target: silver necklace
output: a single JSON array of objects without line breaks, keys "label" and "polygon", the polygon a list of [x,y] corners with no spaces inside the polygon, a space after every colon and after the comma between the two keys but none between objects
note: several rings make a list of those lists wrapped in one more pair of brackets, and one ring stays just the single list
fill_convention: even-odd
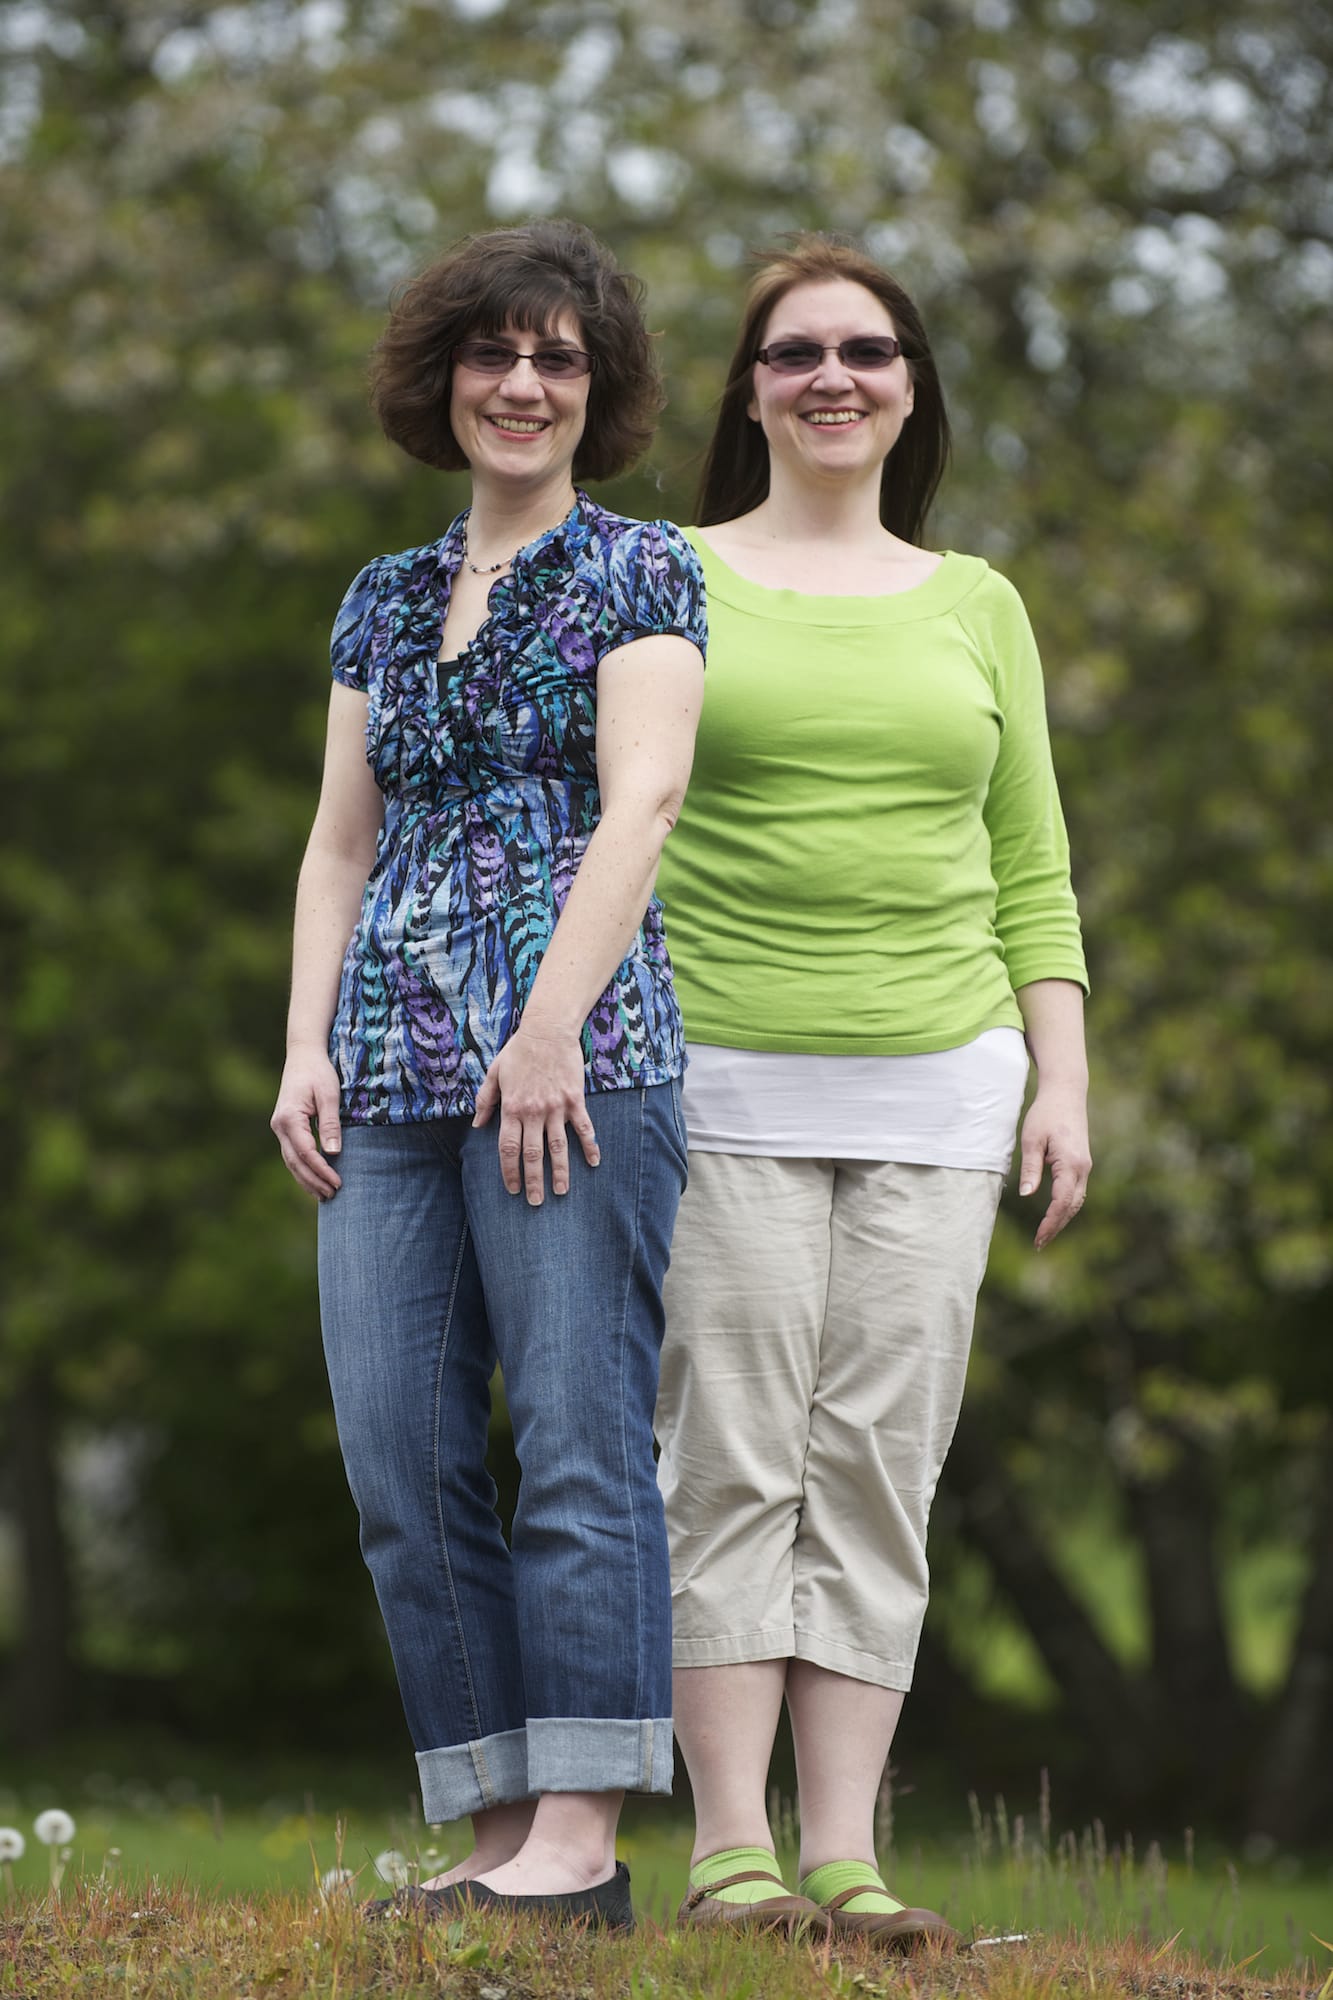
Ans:
[{"label": "silver necklace", "polygon": [[468,526],[465,522],[463,532],[462,558],[465,565],[471,573],[478,575],[487,575],[494,574],[508,566],[512,562],[517,551],[493,565],[486,566],[478,565],[471,561],[468,549]]},{"label": "silver necklace", "polygon": [[[463,525],[462,546],[462,561],[470,572],[477,575],[493,575],[510,565],[522,548],[531,545],[524,543],[509,556],[492,565],[477,565],[470,559],[468,541],[470,522],[465,520]],[[529,541],[537,541],[552,530],[541,531]]]}]

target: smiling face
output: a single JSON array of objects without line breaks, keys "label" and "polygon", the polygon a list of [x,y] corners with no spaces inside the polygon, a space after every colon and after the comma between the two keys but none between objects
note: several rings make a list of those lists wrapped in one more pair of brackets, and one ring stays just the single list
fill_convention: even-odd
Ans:
[{"label": "smiling face", "polygon": [[[762,363],[754,364],[748,415],[760,424],[769,447],[771,474],[820,479],[878,473],[913,407],[913,387],[906,361],[900,354],[888,368],[857,372],[845,367],[834,350],[825,352],[818,368],[804,375],[779,375]],[[884,304],[861,284],[841,278],[796,285],[779,299],[764,328],[760,348],[784,339],[812,340],[827,350],[860,335],[897,335],[894,323]]]},{"label": "smiling face", "polygon": [[[572,479],[572,464],[586,421],[591,377],[555,381],[539,378],[530,360],[520,360],[502,377],[481,374],[455,358],[452,370],[450,420],[453,436],[467,460],[475,482],[480,479],[531,484]],[[558,344],[586,348],[578,318],[568,310],[559,313],[543,334],[532,334],[507,321],[493,338],[528,356],[537,348]]]}]

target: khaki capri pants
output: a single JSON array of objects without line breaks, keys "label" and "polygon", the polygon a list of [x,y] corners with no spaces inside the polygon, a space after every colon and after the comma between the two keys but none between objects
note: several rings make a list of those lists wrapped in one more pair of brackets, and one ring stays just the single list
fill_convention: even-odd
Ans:
[{"label": "khaki capri pants", "polygon": [[707,1666],[794,1657],[887,1689],[909,1689],[928,1595],[926,1538],[929,1510],[961,1405],[975,1310],[1003,1180],[998,1172],[910,1164],[693,1153],[664,1291],[667,1322],[655,1423],[671,1556],[675,1666]]}]

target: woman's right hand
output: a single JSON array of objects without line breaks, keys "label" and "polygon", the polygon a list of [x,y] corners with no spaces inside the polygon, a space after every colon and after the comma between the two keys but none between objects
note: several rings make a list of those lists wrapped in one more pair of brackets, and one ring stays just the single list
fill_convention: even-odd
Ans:
[{"label": "woman's right hand", "polygon": [[[342,1184],[327,1156],[341,1151],[341,1132],[339,1116],[340,1090],[337,1074],[325,1050],[318,1048],[293,1048],[288,1054],[270,1127],[278,1139],[284,1163],[300,1186],[321,1201],[332,1198]],[[317,1145],[312,1123],[319,1133]]]}]

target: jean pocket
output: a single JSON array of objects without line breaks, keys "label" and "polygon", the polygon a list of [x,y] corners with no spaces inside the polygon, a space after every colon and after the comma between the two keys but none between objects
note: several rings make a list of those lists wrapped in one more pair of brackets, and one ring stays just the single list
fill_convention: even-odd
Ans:
[{"label": "jean pocket", "polygon": [[670,1092],[670,1102],[672,1122],[682,1155],[682,1168],[688,1173],[688,1137],[683,1105],[682,1083],[678,1077],[662,1087]]}]

